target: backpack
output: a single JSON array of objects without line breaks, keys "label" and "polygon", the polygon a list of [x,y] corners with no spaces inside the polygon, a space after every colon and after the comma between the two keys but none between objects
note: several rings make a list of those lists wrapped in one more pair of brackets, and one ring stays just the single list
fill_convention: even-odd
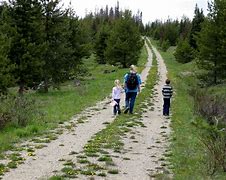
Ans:
[{"label": "backpack", "polygon": [[138,82],[138,78],[136,73],[128,73],[128,75],[126,83],[128,89],[131,90],[135,90],[137,88]]}]

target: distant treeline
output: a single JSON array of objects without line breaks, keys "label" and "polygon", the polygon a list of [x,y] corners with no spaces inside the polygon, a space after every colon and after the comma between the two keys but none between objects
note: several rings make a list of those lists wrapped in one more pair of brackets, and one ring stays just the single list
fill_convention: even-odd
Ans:
[{"label": "distant treeline", "polygon": [[25,88],[30,88],[37,89],[41,83],[44,92],[48,92],[49,85],[57,86],[62,82],[81,76],[84,72],[83,59],[89,57],[93,52],[96,56],[97,62],[102,64],[107,63],[124,67],[137,63],[140,52],[143,42],[140,31],[144,28],[142,22],[142,13],[138,11],[134,16],[130,10],[120,11],[118,2],[117,7],[113,7],[102,9],[98,12],[88,14],[83,18],[79,18],[71,6],[66,9],[60,6],[60,0],[11,0],[0,4],[0,94],[7,93],[8,88],[17,85],[19,86],[19,93],[23,93]]},{"label": "distant treeline", "polygon": [[192,20],[184,16],[181,20],[175,20],[169,19],[165,22],[160,21],[156,20],[155,22],[150,23],[145,26],[145,33],[155,39],[159,40],[161,48],[165,51],[171,46],[177,46],[175,54],[174,54],[178,62],[185,63],[195,60],[197,63],[199,68],[203,70],[202,75],[206,82],[210,84],[217,84],[225,82],[226,74],[226,42],[226,1],[218,0],[214,0],[208,3],[208,14],[205,18],[202,8],[201,11],[196,4],[194,12],[194,16]]}]

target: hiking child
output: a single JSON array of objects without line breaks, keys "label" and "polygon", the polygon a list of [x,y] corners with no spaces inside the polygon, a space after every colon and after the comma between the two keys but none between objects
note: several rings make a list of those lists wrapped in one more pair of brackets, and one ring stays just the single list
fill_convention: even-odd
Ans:
[{"label": "hiking child", "polygon": [[124,112],[125,114],[129,112],[131,114],[133,114],[133,111],[136,97],[138,92],[140,92],[141,79],[139,74],[137,74],[136,66],[132,65],[130,67],[130,72],[126,74],[125,73],[124,80],[124,85],[126,97],[125,98],[125,110]]},{"label": "hiking child", "polygon": [[170,100],[172,96],[173,92],[173,90],[170,84],[170,80],[168,79],[166,79],[165,84],[162,89],[162,93],[164,102],[163,107],[163,115],[165,116],[169,116]]},{"label": "hiking child", "polygon": [[117,78],[114,82],[115,85],[112,89],[112,93],[113,109],[113,114],[116,115],[118,111],[118,114],[121,114],[120,105],[121,94],[123,91],[123,89],[121,85],[119,80]]}]

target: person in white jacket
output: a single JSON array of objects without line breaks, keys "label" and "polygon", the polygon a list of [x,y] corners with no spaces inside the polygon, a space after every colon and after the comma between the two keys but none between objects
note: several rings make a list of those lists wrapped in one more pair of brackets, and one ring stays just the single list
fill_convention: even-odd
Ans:
[{"label": "person in white jacket", "polygon": [[123,91],[123,89],[120,83],[120,80],[116,79],[114,82],[115,86],[112,89],[112,98],[113,110],[113,114],[115,115],[118,114],[116,113],[121,114],[120,104],[121,94]]}]

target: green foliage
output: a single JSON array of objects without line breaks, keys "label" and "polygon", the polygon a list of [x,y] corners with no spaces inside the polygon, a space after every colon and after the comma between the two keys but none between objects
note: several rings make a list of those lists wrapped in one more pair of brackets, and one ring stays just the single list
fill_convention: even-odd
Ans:
[{"label": "green foliage", "polygon": [[2,5],[1,7],[0,16],[0,45],[1,43],[0,50],[0,94],[5,93],[6,93],[8,87],[14,84],[14,80],[15,80],[12,72],[15,68],[15,66],[11,63],[9,57],[8,59],[8,55],[10,48],[11,42],[11,38],[9,38],[9,35],[13,28],[11,27],[10,26],[10,18],[8,9],[6,5]]},{"label": "green foliage", "polygon": [[205,118],[203,119],[199,118],[195,121],[195,125],[200,129],[200,139],[204,146],[207,150],[208,154],[208,159],[210,174],[213,174],[221,168],[226,173],[226,163],[225,159],[226,155],[226,130],[225,132],[226,124],[226,98],[225,94],[216,94],[216,90],[210,89],[195,89],[193,94],[195,101],[195,107],[196,113],[200,116]]},{"label": "green foliage", "polygon": [[185,16],[183,16],[180,22],[179,35],[180,33],[179,37],[180,35],[180,39],[187,39],[189,36],[191,29],[191,25],[192,27],[190,19]]},{"label": "green foliage", "polygon": [[96,35],[94,47],[95,53],[97,58],[96,59],[99,64],[106,64],[107,60],[104,53],[105,53],[107,46],[107,41],[109,37],[110,30],[108,26],[103,24],[100,29]]},{"label": "green foliage", "polygon": [[107,42],[107,47],[105,53],[106,58],[107,58],[109,63],[114,65],[117,63],[121,63],[122,67],[127,67],[132,64],[137,64],[140,52],[143,45],[143,41],[142,40],[138,29],[131,16],[131,12],[127,10],[126,12],[125,10],[124,16],[117,20],[114,25]]},{"label": "green foliage", "polygon": [[181,63],[187,63],[193,60],[193,56],[194,56],[193,50],[188,42],[188,40],[181,40],[178,44],[176,50],[174,54],[177,61]]},{"label": "green foliage", "polygon": [[163,42],[164,43],[168,41],[171,46],[174,45],[176,45],[177,41],[177,40],[180,36],[183,37],[187,35],[189,30],[190,24],[190,22],[188,18],[184,17],[183,18],[179,24],[179,21],[177,20],[173,20],[169,19],[165,22],[164,22],[157,20],[156,21],[151,23],[151,25],[146,25],[146,33],[148,34],[155,39],[160,41],[161,47]]},{"label": "green foliage", "polygon": [[209,13],[206,19],[203,24],[202,28],[199,34],[199,36],[197,40],[199,53],[198,54],[198,58],[197,62],[200,68],[206,70],[208,73],[208,78],[211,79],[212,83],[216,84],[220,82],[224,79],[226,78],[226,58],[225,60],[226,54],[225,48],[226,34],[226,23],[225,19],[226,13],[225,8],[226,10],[226,1],[216,0],[210,4],[209,5],[209,10],[208,8]]},{"label": "green foliage", "polygon": [[42,58],[44,45],[42,40],[43,34],[42,13],[42,9],[41,4],[36,0],[28,1],[24,0],[20,1],[13,0],[15,1],[10,1],[11,5],[10,6],[10,12],[12,20],[12,26],[15,27],[16,31],[13,35],[11,45],[9,56],[12,62],[16,64],[16,70],[14,73],[15,77],[18,77],[18,83],[20,87],[20,93],[22,93],[24,89],[24,86],[32,86],[34,82],[40,80],[40,75],[41,68],[43,64]]},{"label": "green foliage", "polygon": [[206,88],[204,89],[195,89],[191,92],[194,92],[192,93],[195,99],[195,106],[197,113],[206,119],[209,124],[213,124],[217,123],[219,126],[226,127],[226,110],[225,112],[226,106],[226,95],[224,94],[216,94],[210,91],[210,90]]},{"label": "green foliage", "polygon": [[40,115],[36,109],[37,107],[36,103],[33,99],[25,97],[26,96],[17,96],[15,97],[11,95],[6,95],[8,96],[3,96],[1,97],[0,108],[0,128],[2,128],[6,125],[10,123],[14,126],[16,127],[21,126],[25,126],[29,123],[28,122],[32,120],[34,116]]},{"label": "green foliage", "polygon": [[192,21],[192,25],[189,37],[189,43],[192,48],[197,49],[197,44],[196,39],[195,39],[198,34],[201,30],[201,25],[204,21],[205,18],[203,12],[202,8],[201,10],[200,10],[197,5],[197,3],[195,9],[194,14],[195,14],[193,19]]},{"label": "green foliage", "polygon": [[[222,124],[218,123],[218,121],[211,125],[206,122],[202,119],[198,119],[195,121],[195,125],[200,129],[199,137],[202,144],[206,149],[208,154],[208,164],[209,174],[212,175],[218,171],[218,172],[224,170],[222,171],[226,172],[226,158],[225,160],[226,154],[226,133],[225,129],[226,128],[222,128]],[[225,123],[224,126],[225,127]]]},{"label": "green foliage", "polygon": [[165,51],[170,47],[170,43],[167,39],[166,41],[163,41],[161,45],[162,50]]}]

